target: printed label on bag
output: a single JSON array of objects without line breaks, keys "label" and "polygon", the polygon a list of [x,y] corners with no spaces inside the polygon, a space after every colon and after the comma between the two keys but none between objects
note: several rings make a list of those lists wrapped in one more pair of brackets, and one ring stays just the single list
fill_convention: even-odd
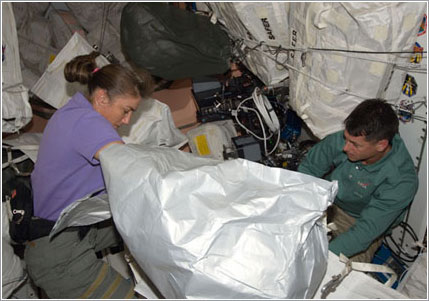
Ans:
[{"label": "printed label on bag", "polygon": [[198,153],[203,156],[210,155],[211,153],[208,145],[207,140],[205,135],[199,135],[194,138],[194,141],[197,147]]},{"label": "printed label on bag", "polygon": [[[296,30],[295,29],[291,29],[291,44],[292,48],[295,48],[297,44],[297,34],[298,34]],[[295,54],[295,50],[293,49],[291,49],[288,53],[288,59],[289,63],[293,63],[294,61]]]},{"label": "printed label on bag", "polygon": [[414,49],[413,47],[414,55],[410,58],[411,63],[416,63],[416,64],[420,63],[423,57],[423,53],[424,49],[418,42],[415,42]]},{"label": "printed label on bag", "polygon": [[261,18],[262,23],[269,39],[271,40],[275,40],[275,38],[272,31],[270,24],[268,20],[268,18]]},{"label": "printed label on bag", "polygon": [[423,19],[419,28],[418,36],[424,35],[426,33],[427,27],[427,16],[425,13]]},{"label": "printed label on bag", "polygon": [[407,74],[403,85],[402,90],[403,94],[404,94],[410,97],[415,95],[417,92],[417,83],[413,76]]}]

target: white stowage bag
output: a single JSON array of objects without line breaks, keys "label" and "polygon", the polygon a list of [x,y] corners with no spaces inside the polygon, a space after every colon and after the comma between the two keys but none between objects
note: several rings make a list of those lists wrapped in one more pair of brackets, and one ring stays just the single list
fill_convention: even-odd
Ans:
[{"label": "white stowage bag", "polygon": [[149,99],[144,99],[132,116],[129,125],[122,125],[118,130],[118,132],[125,143],[144,144],[179,148],[188,142],[187,137],[175,126],[169,106],[153,98],[147,98]]},{"label": "white stowage bag", "polygon": [[261,42],[271,46],[277,47],[281,45],[285,47],[290,43],[289,38],[288,25],[289,3],[285,2],[262,2],[212,2],[208,4],[213,12],[213,18],[225,26],[232,40],[242,40],[243,46],[234,49],[235,53],[246,66],[250,70],[262,80],[267,85],[271,85],[276,84],[288,77],[290,72],[284,67],[274,61],[277,59],[282,62],[287,61],[287,52],[278,53],[274,50],[270,52],[249,51],[243,49],[246,47],[254,48]]},{"label": "white stowage bag", "polygon": [[[386,89],[392,81],[392,70],[408,67],[419,28],[427,9],[427,3],[406,1],[398,2],[274,2],[263,1],[259,2],[215,2],[207,4],[212,8],[214,19],[224,25],[231,38],[243,42],[235,44],[234,52],[246,66],[267,85],[275,85],[289,77],[289,104],[317,137],[322,138],[343,128],[343,121],[357,104],[368,98],[386,98]],[[395,86],[399,94],[405,77],[405,73],[402,79]],[[285,49],[281,52],[277,46],[281,46]]]},{"label": "white stowage bag", "polygon": [[[67,63],[77,56],[89,54],[94,50],[90,44],[78,33],[74,33],[70,39],[54,60],[32,88],[31,91],[41,99],[55,108],[58,109],[65,105],[68,101],[76,92],[85,90],[85,86],[78,83],[71,83],[67,82],[64,76],[64,68]],[[99,56],[96,58],[97,66],[101,67],[109,63],[107,59],[103,56]]]},{"label": "white stowage bag", "polygon": [[421,253],[416,260],[412,263],[405,276],[398,285],[397,289],[400,293],[404,294],[410,298],[417,299],[423,299],[427,298],[427,253]]},{"label": "white stowage bag", "polygon": [[[290,69],[290,105],[304,121],[316,136],[322,138],[343,128],[343,122],[356,105],[368,98],[384,98],[391,76],[392,70],[410,60],[411,54],[399,54],[393,52],[411,52],[416,40],[419,26],[426,10],[426,2],[298,2],[290,2],[289,30],[292,34],[291,40],[296,40],[296,50],[288,58],[288,63],[294,67]],[[298,51],[309,48],[325,49],[325,51]],[[327,51],[327,49],[344,49],[358,52]],[[396,88],[399,93],[401,84]]]},{"label": "white stowage bag", "polygon": [[[17,149],[21,151],[34,163],[35,163],[37,159],[38,151],[42,137],[43,133],[35,133],[27,132],[20,135],[13,139],[3,139],[1,143],[12,146],[12,149]],[[4,160],[3,163],[4,165],[6,160]]]},{"label": "white stowage bag", "polygon": [[16,132],[29,123],[32,118],[32,112],[29,100],[28,89],[24,86],[21,72],[18,40],[15,20],[11,3],[2,3],[2,94],[1,98],[2,108],[2,132],[12,133]]},{"label": "white stowage bag", "polygon": [[333,201],[338,189],[337,182],[330,182],[296,172],[266,166],[243,159],[224,161],[200,157],[174,149],[127,144],[123,145],[113,145],[101,152],[100,159],[108,193],[113,218],[120,233],[133,256],[165,298],[227,299],[232,298],[312,298],[322,280],[327,267],[328,243],[323,215],[324,211]]}]

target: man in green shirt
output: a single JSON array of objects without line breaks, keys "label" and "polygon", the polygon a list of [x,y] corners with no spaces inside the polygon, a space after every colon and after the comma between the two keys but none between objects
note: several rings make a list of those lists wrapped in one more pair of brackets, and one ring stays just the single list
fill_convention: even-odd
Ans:
[{"label": "man in green shirt", "polygon": [[368,99],[359,104],[344,121],[345,130],[329,135],[313,147],[299,166],[298,171],[318,177],[323,177],[328,180],[338,180],[339,190],[333,205],[328,210],[328,219],[334,222],[338,229],[333,232],[334,236],[329,245],[329,249],[338,255],[342,253],[354,261],[371,262],[375,252],[382,243],[383,236],[401,221],[408,206],[412,201],[417,190],[418,180],[415,168],[411,157],[398,133],[399,122],[396,114],[388,103],[379,99]]}]

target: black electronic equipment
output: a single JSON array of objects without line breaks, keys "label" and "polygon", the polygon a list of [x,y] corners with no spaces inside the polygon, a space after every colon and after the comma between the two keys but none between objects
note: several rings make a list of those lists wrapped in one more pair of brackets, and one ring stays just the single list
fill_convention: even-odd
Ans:
[{"label": "black electronic equipment", "polygon": [[220,120],[231,119],[232,117],[231,112],[236,109],[240,102],[251,95],[255,87],[261,87],[263,83],[248,71],[244,71],[241,77],[232,77],[226,80],[222,80],[215,77],[202,77],[193,79],[192,90],[197,106],[197,120],[203,123]]},{"label": "black electronic equipment", "polygon": [[260,161],[262,157],[261,154],[261,148],[259,143],[253,136],[247,135],[249,136],[243,136],[233,137],[232,139],[234,146],[235,146],[238,157],[246,159],[252,161],[256,162]]}]

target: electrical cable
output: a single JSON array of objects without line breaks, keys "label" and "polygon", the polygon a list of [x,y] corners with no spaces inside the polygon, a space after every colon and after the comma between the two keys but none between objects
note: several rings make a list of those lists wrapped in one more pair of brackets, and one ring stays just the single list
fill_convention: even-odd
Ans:
[{"label": "electrical cable", "polygon": [[412,117],[412,118],[419,121],[426,121],[426,117],[424,116],[417,115],[416,116],[415,111],[423,105],[427,107],[426,102],[424,101],[420,101],[414,102],[409,105],[412,105],[419,104],[419,106],[414,108],[413,107],[413,111],[411,111],[405,108],[401,108],[401,106],[396,104],[392,103],[392,100],[388,100],[387,103],[391,105],[394,109],[394,110],[407,113],[413,116]]},{"label": "electrical cable", "polygon": [[[266,140],[271,138],[273,134],[272,133],[267,137],[261,137],[259,136],[255,133],[242,124],[237,118],[237,115],[236,117],[237,123],[249,133],[256,138],[262,141],[262,140]],[[241,106],[240,108],[243,108],[244,111],[248,110],[254,112],[257,116],[260,122],[260,125],[263,126],[263,122],[261,117],[257,110],[254,109],[249,107],[245,107]],[[237,111],[238,113],[238,109],[237,107]]]},{"label": "electrical cable", "polygon": [[273,148],[267,155],[267,156],[272,154],[277,148],[279,144],[280,140],[280,130],[278,130],[278,134],[277,138],[276,143]]},{"label": "electrical cable", "polygon": [[[304,72],[286,63],[287,59],[283,62],[278,61],[278,54],[282,51],[286,51],[290,50],[281,46],[271,46],[267,44],[263,41],[261,41],[253,47],[246,47],[243,54],[242,61],[250,51],[258,51],[264,54],[270,59],[276,63],[277,70],[279,65],[285,69],[289,69],[293,70],[318,82],[327,87],[336,91],[364,99],[372,98],[370,97],[350,92],[348,89],[339,89],[336,87],[328,85],[325,81],[322,80]],[[376,54],[384,53],[386,54],[390,52],[381,52],[361,51],[333,49],[326,49],[327,51],[329,50],[348,53],[360,53],[367,54],[371,53]],[[385,61],[375,60],[378,62],[389,64],[393,64],[398,67],[398,62],[396,61],[387,62]],[[403,71],[413,71],[415,69],[409,68],[409,64],[405,66],[401,66]],[[323,50],[320,48],[307,48],[309,49],[304,49],[304,53],[310,50]],[[269,48],[275,48],[275,58],[272,57],[273,53]],[[403,52],[395,51],[389,53],[415,53],[413,52]],[[244,44],[244,39],[240,39],[241,41],[240,46]],[[262,46],[267,46],[267,51],[263,50]],[[298,51],[298,48],[290,49],[291,50]],[[245,40],[250,42],[255,43],[255,41]]]},{"label": "electrical cable", "polygon": [[[335,52],[355,53],[364,54],[413,54],[416,52],[412,51],[373,51],[353,50],[342,49],[324,48],[314,48],[310,47],[307,49],[312,50],[318,51]],[[427,52],[428,51],[423,51],[422,53],[426,54]]]},{"label": "electrical cable", "polygon": [[[345,52],[340,54],[336,53],[335,55],[339,55],[352,59],[356,59],[373,62],[388,64],[395,65],[396,68],[401,69],[406,71],[423,69],[425,68],[421,68],[416,64],[412,64],[408,62],[398,62],[398,59],[394,60],[382,59],[378,57],[372,58],[369,56],[367,56],[371,53],[365,54],[365,56],[356,56],[357,52],[353,53],[349,53]],[[408,61],[411,58],[408,56],[406,57],[402,56],[397,56],[397,57]],[[422,59],[428,57],[426,56],[422,56]],[[307,51],[311,53],[311,50]],[[378,54],[374,54],[375,57]]]},{"label": "electrical cable", "polygon": [[[267,149],[266,142],[268,138],[266,137],[265,130],[262,120],[259,114],[255,109],[246,107],[246,109],[251,111],[255,112],[260,122],[261,128],[262,128],[263,136],[265,138],[262,138],[257,135],[252,131],[243,125],[238,119],[237,115],[235,115],[237,123],[249,133],[258,139],[263,141],[264,143],[264,147],[265,153],[267,153]],[[237,109],[237,114],[238,112],[238,107]]]},{"label": "electrical cable", "polygon": [[[330,48],[322,48],[314,47],[298,48],[300,47],[287,48],[281,45],[271,45],[264,41],[259,41],[251,40],[235,36],[236,40],[233,41],[238,41],[240,45],[246,45],[245,42],[250,43],[258,43],[249,50],[256,50],[256,48],[260,48],[262,46],[270,47],[271,48],[275,48],[274,52],[275,51],[291,51],[306,52],[310,51],[329,52],[351,53],[366,54],[415,54],[415,51],[410,50],[408,51],[379,51],[357,50],[344,49]],[[427,54],[427,51],[422,51],[421,54]]]},{"label": "electrical cable", "polygon": [[[414,260],[412,257],[407,255],[405,251],[403,253],[401,247],[390,237],[391,241],[392,240],[390,244],[387,240],[384,241],[387,247],[391,250],[394,255],[402,260],[402,261],[407,262],[413,262]],[[396,248],[392,248],[392,243],[393,245]]]},{"label": "electrical cable", "polygon": [[[251,97],[249,97],[240,102],[236,109],[234,116],[238,124],[250,134],[256,138],[263,141],[264,145],[264,151],[266,156],[270,155],[275,151],[279,144],[280,140],[280,123],[276,114],[270,102],[266,96],[262,94],[260,89],[256,87],[253,92]],[[263,135],[263,137],[261,137],[252,131],[242,124],[238,118],[238,112],[242,109],[251,111],[255,113],[259,121]],[[276,142],[273,148],[268,153],[267,141],[277,132],[277,137]],[[243,103],[252,99],[257,109],[252,108],[243,106]],[[264,124],[263,119],[270,130],[270,135],[267,137],[265,130]]]},{"label": "electrical cable", "polygon": [[[318,82],[324,86],[341,93],[350,95],[363,99],[368,99],[373,97],[371,96],[367,96],[354,93],[346,89],[339,89],[335,86],[329,85],[324,81],[314,76],[304,72],[286,63],[285,64],[285,68],[295,71],[314,80]],[[269,59],[274,60],[272,57],[268,56],[268,54],[262,51],[261,53],[262,53],[268,57]],[[278,63],[280,62],[275,62]]]},{"label": "electrical cable", "polygon": [[[346,94],[354,96],[363,99],[368,99],[373,97],[366,95],[362,95],[351,92],[349,90],[345,89],[339,89],[335,86],[329,85],[324,81],[314,76],[304,72],[286,63],[281,63],[277,62],[275,63],[283,64],[286,69],[295,71],[309,78],[318,82],[324,86],[328,88],[343,94]],[[265,56],[266,54],[269,59],[274,60],[271,56],[269,56],[264,52],[262,52]]]},{"label": "electrical cable", "polygon": [[[262,49],[262,51],[268,52],[272,55],[277,55],[282,52],[288,53],[290,51],[306,53],[309,52],[334,52],[352,58],[360,59],[365,60],[370,60],[383,63],[393,64],[397,64],[397,61],[392,61],[377,59],[369,59],[367,55],[372,55],[370,54],[379,55],[395,55],[405,59],[409,59],[409,56],[400,56],[397,54],[416,54],[416,51],[376,51],[354,50],[343,49],[325,48],[315,48],[311,47],[305,48],[301,48],[297,47],[293,48],[286,48],[280,45],[270,45],[263,41],[255,41],[236,37],[235,44],[243,49],[243,44],[245,49],[241,51],[246,55],[251,51]],[[346,55],[349,54],[364,54],[364,57]],[[427,57],[426,53],[428,52],[424,51],[419,53],[423,54],[422,55],[422,59]],[[246,46],[249,44],[254,44],[257,43],[255,46]]]},{"label": "electrical cable", "polygon": [[[406,262],[414,262],[418,256],[421,250],[415,255],[411,255],[398,244],[393,238],[391,234],[386,236],[385,236],[384,240],[383,240],[386,245],[392,252],[396,257]],[[417,246],[418,240],[418,238],[415,232],[409,224],[404,222],[400,222],[398,226],[402,227],[404,232],[404,237],[405,233],[409,234],[414,241],[414,242]],[[405,240],[403,236],[402,241]],[[391,241],[389,244],[389,240]],[[392,246],[393,243],[393,248]]]},{"label": "electrical cable", "polygon": [[404,227],[410,234],[415,241],[418,241],[418,238],[415,232],[409,224],[404,222],[401,222],[400,225]]},{"label": "electrical cable", "polygon": [[324,81],[314,76],[304,72],[286,63],[281,63],[277,61],[265,52],[260,50],[256,50],[259,51],[270,59],[274,61],[278,64],[282,65],[286,68],[297,72],[318,82],[324,86],[336,91],[342,93],[354,96],[363,99],[373,98],[370,96],[366,95],[362,95],[355,93],[350,92],[348,89],[339,89],[335,86],[329,85]]},{"label": "electrical cable", "polygon": [[[342,90],[329,85],[325,82],[292,66],[287,63],[287,58],[284,62],[280,62],[278,59],[279,54],[283,51],[301,51],[305,53],[313,51],[325,51],[341,53],[346,56],[351,53],[367,54],[372,54],[376,55],[381,54],[388,54],[392,55],[403,54],[415,54],[415,51],[369,51],[359,50],[337,49],[332,48],[328,49],[316,48],[312,47],[303,49],[295,48],[288,49],[283,47],[280,45],[273,46],[268,44],[264,41],[253,41],[241,38],[236,38],[234,41],[236,51],[242,54],[242,61],[248,53],[252,51],[256,51],[261,52],[276,63],[276,67],[280,65],[285,69],[292,70],[310,78],[331,89],[339,92],[357,97],[363,99],[367,99],[371,97],[351,92],[347,89]],[[394,61],[386,61],[390,64],[394,64],[399,70],[407,71],[411,70],[415,72],[420,72],[424,70],[423,68],[410,68],[415,66],[409,63],[405,66],[398,66],[398,62]],[[271,120],[267,117],[264,111],[259,110],[270,128],[273,132]],[[415,119],[421,121],[425,121],[425,117],[413,115]],[[258,107],[261,103],[256,96],[252,95]],[[256,44],[252,47],[248,46],[244,43],[245,41]],[[424,55],[428,52],[424,51],[422,53],[422,58],[428,57]],[[386,63],[385,61],[373,60],[374,61]],[[360,57],[354,57],[358,59]]]},{"label": "electrical cable", "polygon": [[399,282],[397,283],[401,283],[406,274],[408,273],[409,269],[407,266],[399,277],[397,281]]},{"label": "electrical cable", "polygon": [[414,110],[416,110],[423,106],[423,105],[427,107],[426,101],[416,101],[418,102],[413,102],[414,106],[415,104],[419,104],[419,106],[415,107]]},{"label": "electrical cable", "polygon": [[270,130],[274,133],[280,129],[280,126],[279,121],[275,112],[271,105],[266,96],[262,94],[261,90],[257,87],[253,90],[252,96],[253,100],[258,110],[261,114],[263,117],[265,122],[268,126]]}]

